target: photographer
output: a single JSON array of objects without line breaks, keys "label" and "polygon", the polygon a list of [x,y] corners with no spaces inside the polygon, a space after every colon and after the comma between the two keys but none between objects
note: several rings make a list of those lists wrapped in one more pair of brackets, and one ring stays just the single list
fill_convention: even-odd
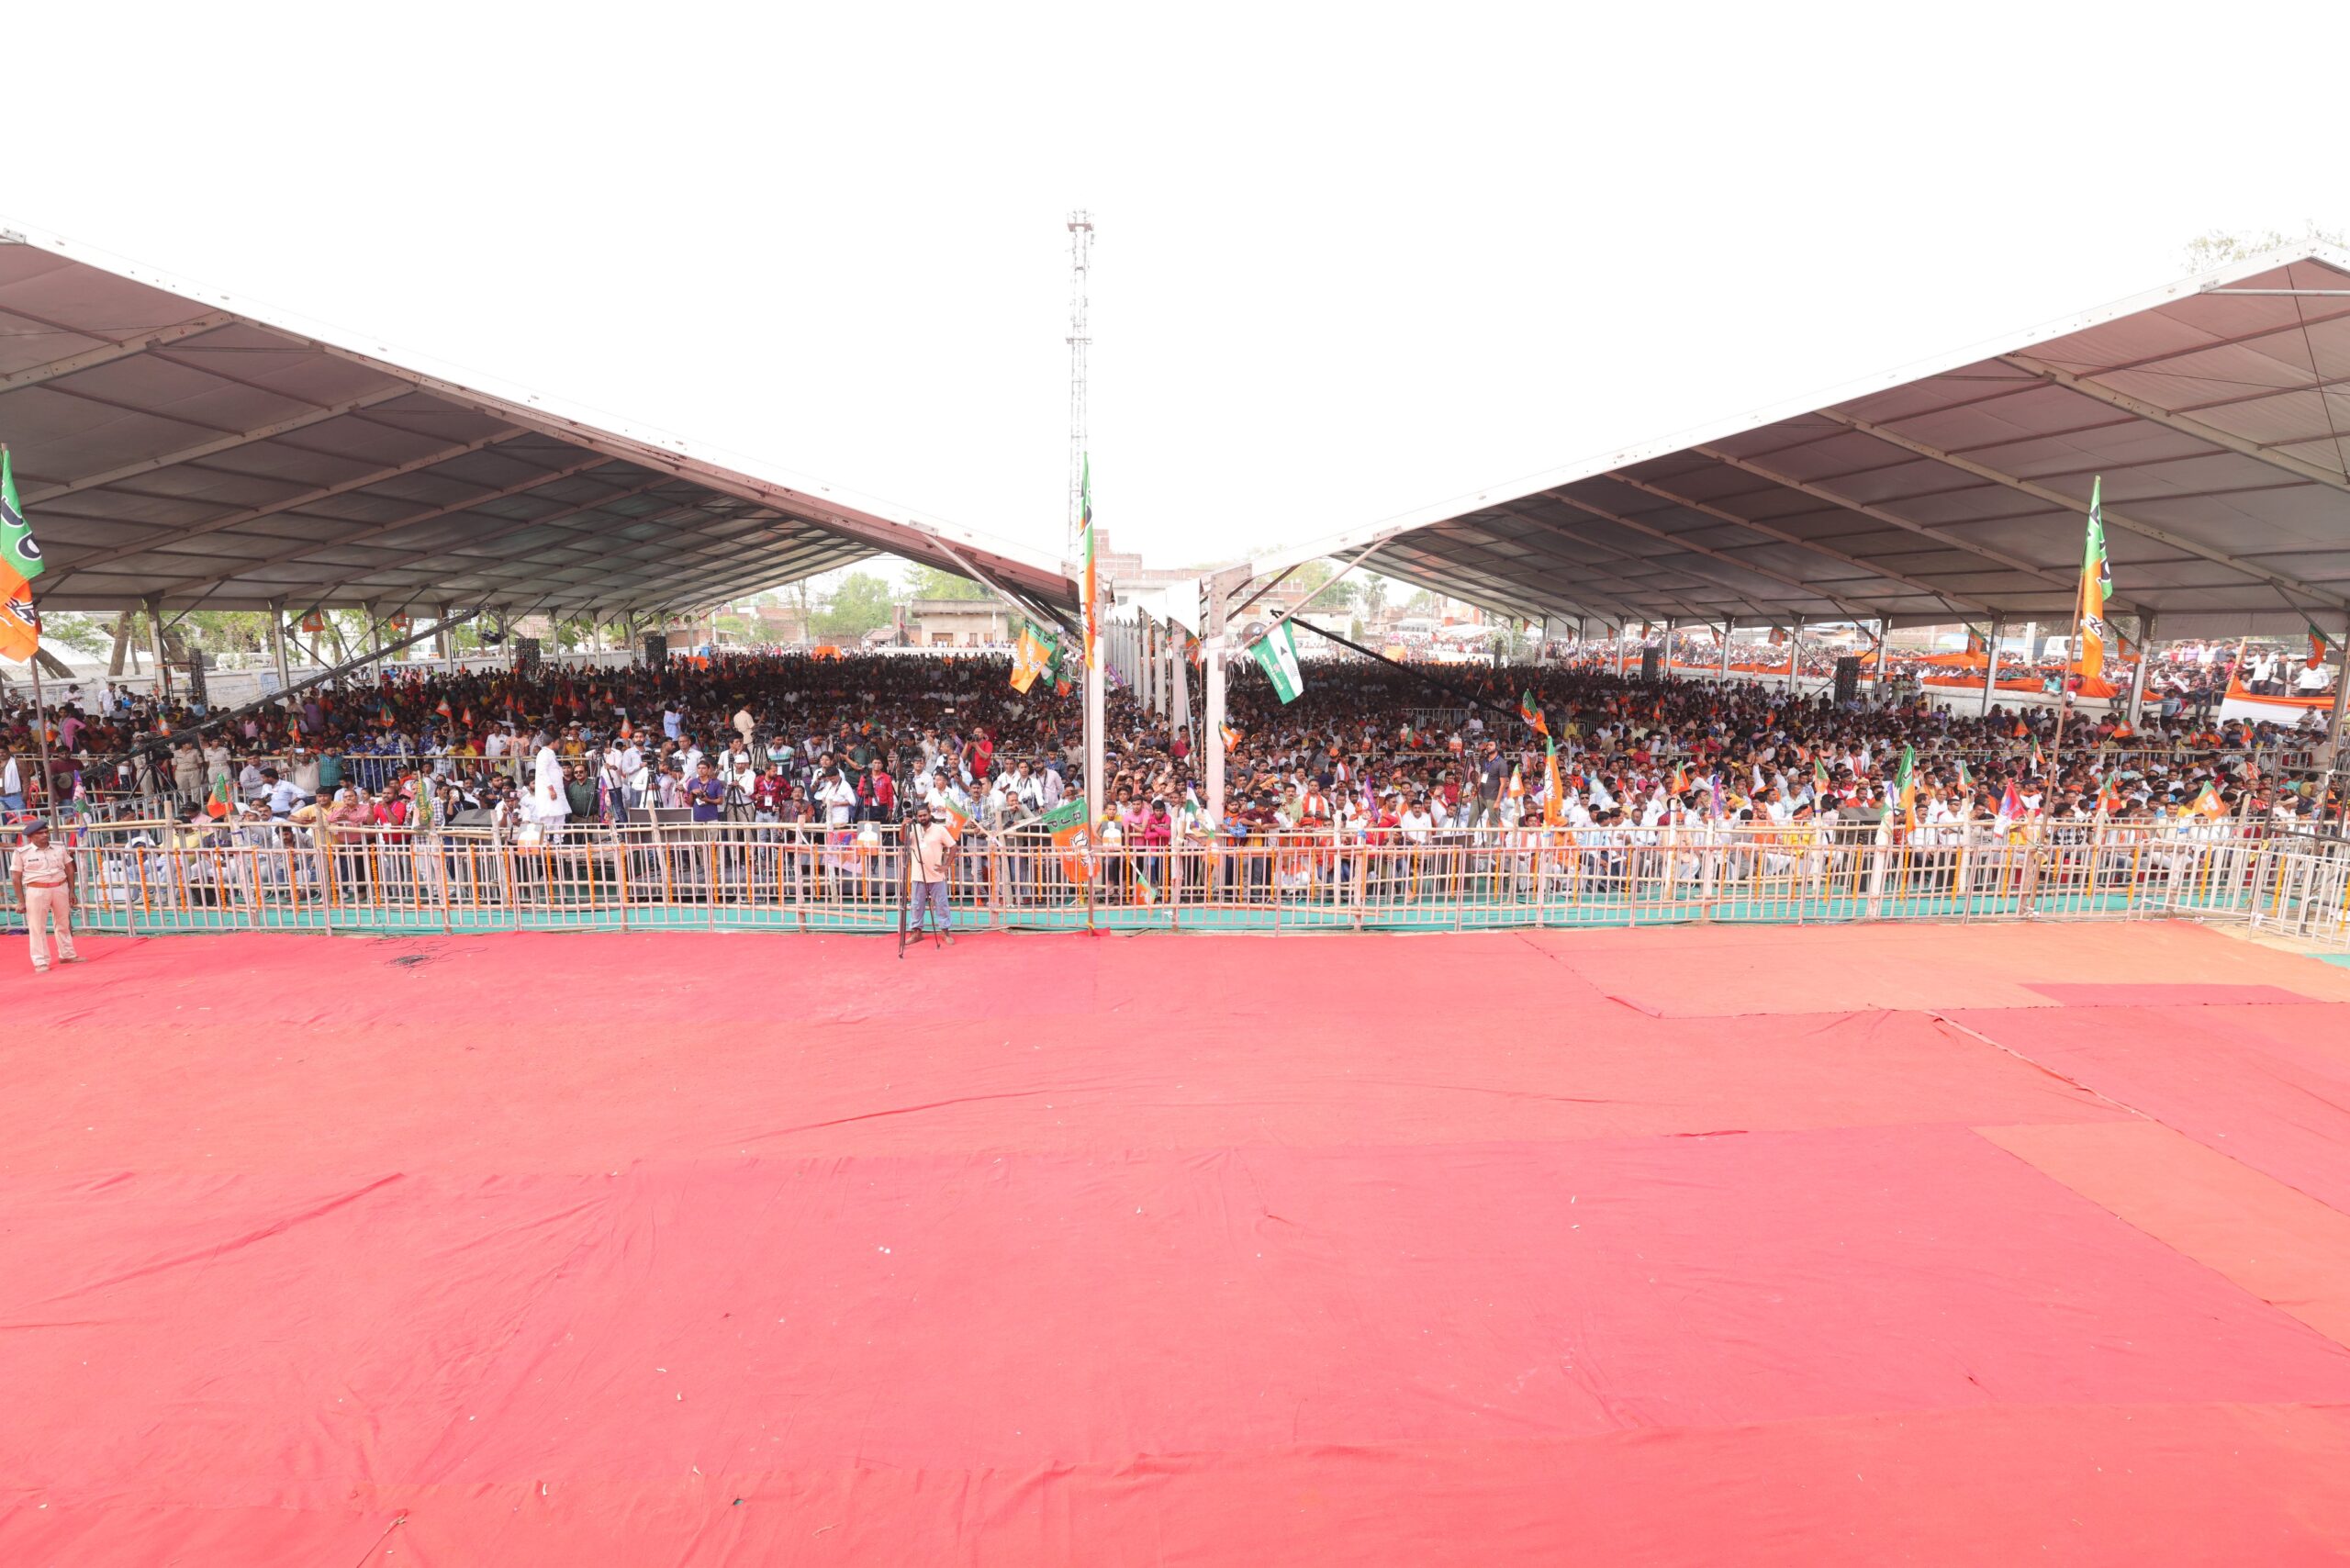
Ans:
[{"label": "photographer", "polygon": [[931,914],[942,945],[954,945],[948,900],[950,868],[957,834],[925,806],[916,812],[912,887],[913,902],[909,916],[909,928],[917,940],[922,934],[925,913]]}]

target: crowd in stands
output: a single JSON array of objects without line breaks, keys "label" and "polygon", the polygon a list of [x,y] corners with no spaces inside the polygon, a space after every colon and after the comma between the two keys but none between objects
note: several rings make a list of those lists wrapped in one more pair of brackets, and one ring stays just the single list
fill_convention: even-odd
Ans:
[{"label": "crowd in stands", "polygon": [[[2148,666],[2145,700],[2171,716],[2207,717],[2221,707],[2236,678],[2244,694],[2261,697],[2319,700],[2332,694],[2339,660],[2311,660],[2294,644],[2180,644],[2159,647]],[[1732,669],[1766,678],[1792,672],[1804,680],[1831,679],[1841,656],[1860,657],[1870,678],[1878,675],[1878,655],[1864,638],[1789,644],[1734,643],[1729,654]],[[1895,683],[1980,690],[1986,657],[1890,646],[1882,655],[1883,675]],[[1998,674],[2003,691],[2036,690],[2052,698],[2069,681],[2078,689],[2069,661],[2061,652],[2031,655],[2011,647],[2001,653]],[[1671,655],[1678,674],[1718,668],[1723,655],[1719,640],[1702,633],[1675,634]],[[1594,667],[1615,667],[1621,652],[1614,643],[1573,644],[1563,656]],[[2132,644],[2108,681],[2088,695],[2105,698],[2127,690],[2138,652]],[[2296,722],[2303,729],[2322,729],[2325,714],[2311,710]]]},{"label": "crowd in stands", "polygon": [[[1104,842],[1157,847],[1177,840],[1304,830],[1404,842],[1547,823],[1569,829],[1693,823],[1875,824],[1898,806],[1904,833],[1936,834],[1975,825],[2185,818],[2311,826],[2341,822],[2342,795],[2305,764],[2309,737],[2272,726],[2216,722],[2182,700],[2150,704],[2134,728],[2118,711],[2076,714],[2058,754],[2053,709],[1955,713],[1912,697],[1845,704],[1751,680],[1619,678],[1611,662],[1590,658],[1518,666],[1451,666],[1435,688],[1421,675],[1367,661],[1314,661],[1302,698],[1285,707],[1245,662],[1229,678],[1227,790],[1222,821],[1209,819],[1195,733],[1112,692],[1107,778],[1094,808]],[[196,710],[121,693],[69,691],[51,711],[50,770],[67,810],[172,819],[193,834],[273,823],[326,836],[365,829],[573,834],[626,820],[846,828],[952,801],[990,833],[1028,823],[1084,790],[1080,700],[1040,682],[1024,696],[1011,689],[1006,659],[747,654],[674,658],[661,668],[386,674],[374,682],[311,690],[206,728]],[[41,781],[31,711],[20,703],[0,723],[0,807],[39,810]],[[1520,713],[1522,700],[1555,742],[1559,800],[1552,805],[1549,748]],[[1896,799],[1906,752],[1913,792]]]}]

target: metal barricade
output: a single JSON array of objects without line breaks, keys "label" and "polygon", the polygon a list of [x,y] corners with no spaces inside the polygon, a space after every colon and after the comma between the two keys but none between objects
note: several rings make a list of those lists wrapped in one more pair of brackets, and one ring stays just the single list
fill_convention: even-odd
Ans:
[{"label": "metal barricade", "polygon": [[[1910,833],[1868,824],[1748,828],[1719,824],[1371,832],[1279,828],[1100,846],[1091,856],[1055,843],[1035,824],[967,834],[948,853],[949,900],[959,928],[1012,930],[1447,931],[1715,922],[1797,924],[1899,920],[2198,918],[2243,922],[2318,942],[2350,945],[2350,842],[2190,818],[2151,823],[1939,826]],[[898,826],[718,822],[686,826],[412,830],[252,823],[194,827],[156,822],[80,825],[73,831],[82,927],[127,934],[249,930],[399,934],[518,930],[896,930],[901,917],[903,852]]]}]

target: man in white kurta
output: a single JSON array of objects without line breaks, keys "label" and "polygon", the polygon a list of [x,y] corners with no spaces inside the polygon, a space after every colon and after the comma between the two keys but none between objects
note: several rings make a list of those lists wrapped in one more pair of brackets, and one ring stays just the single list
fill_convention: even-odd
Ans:
[{"label": "man in white kurta", "polygon": [[562,765],[550,735],[543,732],[538,734],[531,801],[532,811],[550,839],[559,833],[571,812]]}]

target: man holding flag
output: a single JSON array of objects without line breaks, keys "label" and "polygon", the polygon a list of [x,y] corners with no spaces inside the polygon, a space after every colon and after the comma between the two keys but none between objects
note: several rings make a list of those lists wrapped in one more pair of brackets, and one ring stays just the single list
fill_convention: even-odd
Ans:
[{"label": "man holding flag", "polygon": [[1905,744],[1900,756],[1893,798],[1887,804],[1888,815],[1897,805],[1906,834],[1914,834],[1918,826],[1916,801],[1915,753],[1913,745]]}]

